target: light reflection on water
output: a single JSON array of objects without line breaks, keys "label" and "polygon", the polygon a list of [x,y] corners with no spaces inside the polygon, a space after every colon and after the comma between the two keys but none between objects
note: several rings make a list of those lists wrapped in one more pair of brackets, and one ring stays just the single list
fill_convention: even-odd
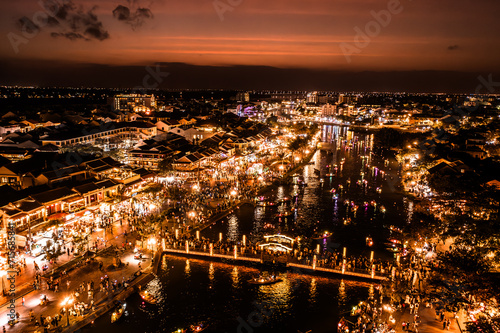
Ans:
[{"label": "light reflection on water", "polygon": [[[225,233],[229,239],[240,242],[243,234],[247,235],[251,241],[260,241],[264,234],[279,232],[295,237],[310,237],[317,233],[327,230],[333,234],[333,243],[348,247],[351,253],[358,255],[367,255],[371,250],[375,250],[375,257],[389,258],[393,256],[385,248],[384,244],[389,236],[387,226],[392,225],[400,226],[412,218],[413,202],[403,198],[387,180],[396,179],[399,175],[396,161],[392,159],[390,165],[384,165],[384,159],[372,151],[374,135],[360,134],[350,131],[347,127],[331,126],[323,126],[323,141],[333,143],[333,151],[316,151],[311,160],[311,164],[305,165],[299,173],[307,186],[281,185],[271,189],[265,195],[269,200],[274,201],[297,194],[294,200],[297,209],[292,216],[276,218],[277,213],[284,213],[288,208],[280,205],[252,208],[248,206],[241,207],[227,218],[225,223],[219,223],[202,232],[202,236],[217,240],[219,231]],[[370,236],[374,242],[373,248],[367,248],[365,239]],[[271,224],[274,228],[263,228],[267,224]],[[382,206],[386,209],[386,213],[381,213]],[[382,194],[376,191],[382,188]]]},{"label": "light reflection on water", "polygon": [[232,271],[231,273],[232,283],[232,287],[235,289],[237,289],[239,285],[240,279],[239,281],[238,268],[239,267],[235,266]]},{"label": "light reflection on water", "polygon": [[186,279],[189,279],[190,277],[190,273],[191,271],[189,259],[185,261],[185,267],[184,272],[185,270]]},{"label": "light reflection on water", "polygon": [[[206,332],[238,332],[239,318],[247,322],[248,318],[263,311],[267,314],[254,332],[291,332],[313,330],[313,332],[332,332],[343,312],[348,311],[361,300],[367,298],[369,284],[360,282],[345,281],[299,274],[295,272],[279,273],[284,281],[273,285],[263,286],[250,285],[247,281],[261,273],[256,268],[170,256],[164,256],[158,277],[147,286],[148,290],[158,291],[163,297],[157,305],[143,304],[138,294],[133,294],[127,301],[128,316],[114,324],[110,324],[110,316],[106,315],[96,320],[95,328],[83,332],[112,333],[135,332],[155,333],[160,332],[171,332],[179,328],[185,328],[192,324],[204,322],[210,325]],[[254,317],[256,323],[258,318]]]},{"label": "light reflection on water", "polygon": [[227,239],[235,242],[239,240],[239,234],[240,236],[239,229],[239,225],[237,216],[233,214],[232,214],[228,217],[227,226]]}]

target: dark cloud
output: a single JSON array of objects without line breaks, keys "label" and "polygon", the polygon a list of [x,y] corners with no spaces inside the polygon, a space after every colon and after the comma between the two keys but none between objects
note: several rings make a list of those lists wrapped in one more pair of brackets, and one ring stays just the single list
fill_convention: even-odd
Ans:
[{"label": "dark cloud", "polygon": [[59,21],[58,20],[51,16],[49,16],[47,20],[47,25],[50,27],[54,27],[58,25],[59,25]]},{"label": "dark cloud", "polygon": [[100,25],[89,26],[85,31],[85,35],[86,35],[101,41],[109,38],[110,37],[108,32],[102,29],[102,24]]},{"label": "dark cloud", "polygon": [[17,21],[18,28],[22,31],[28,34],[34,34],[39,32],[40,31],[40,27],[33,22],[32,20],[25,16],[24,16]]},{"label": "dark cloud", "polygon": [[122,5],[118,5],[113,11],[113,16],[117,19],[121,21],[125,21],[129,20],[130,16],[130,12],[129,8]]},{"label": "dark cloud", "polygon": [[55,38],[59,37],[63,37],[66,38],[70,40],[76,40],[81,39],[88,40],[88,38],[87,38],[81,34],[72,32],[64,33],[51,32],[51,36]]},{"label": "dark cloud", "polygon": [[67,2],[60,6],[55,16],[59,19],[64,20],[66,20],[68,16],[69,12],[73,11],[77,8],[76,7],[72,2]]},{"label": "dark cloud", "polygon": [[459,49],[459,46],[457,45],[451,45],[450,47],[449,45],[447,49],[452,51],[455,50]]},{"label": "dark cloud", "polygon": [[[113,16],[118,20],[129,24],[132,28],[134,30],[143,25],[148,19],[152,19],[154,17],[152,11],[148,8],[144,8],[140,7],[136,9],[134,13],[132,13],[129,7],[122,5],[118,5],[113,11]],[[135,2],[128,2],[132,5],[135,5],[137,3]]]},{"label": "dark cloud", "polygon": [[76,5],[70,0],[66,0],[63,4],[49,3],[48,7],[54,15],[48,18],[47,23],[43,26],[36,26],[31,20],[26,17],[19,19],[18,22],[20,29],[29,33],[33,33],[44,28],[49,28],[51,36],[55,38],[62,37],[72,40],[88,40],[95,39],[101,41],[110,38],[108,31],[104,28],[103,24],[94,12],[96,6],[88,10],[81,6]]}]

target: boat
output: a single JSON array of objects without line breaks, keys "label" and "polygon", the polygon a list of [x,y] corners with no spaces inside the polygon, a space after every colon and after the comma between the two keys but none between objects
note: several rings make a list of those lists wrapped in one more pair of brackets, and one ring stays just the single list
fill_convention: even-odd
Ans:
[{"label": "boat", "polygon": [[156,304],[157,302],[156,298],[149,292],[146,290],[144,290],[139,293],[139,294],[143,300],[147,302],[148,303],[152,304]]},{"label": "boat", "polygon": [[197,325],[191,325],[190,328],[191,332],[201,332],[205,330],[205,329],[209,326],[203,323],[201,323]]},{"label": "boat", "polygon": [[276,214],[275,218],[283,218],[281,217],[285,218],[288,217],[293,216],[294,212],[292,211],[287,211],[280,213]]},{"label": "boat", "polygon": [[111,316],[111,323],[114,323],[120,319],[123,315],[125,311],[126,304],[121,304],[116,307]]},{"label": "boat", "polygon": [[323,232],[325,233],[320,233],[313,235],[312,239],[315,240],[320,240],[329,239],[333,236],[332,234],[328,232]]},{"label": "boat", "polygon": [[256,278],[254,278],[248,281],[248,283],[256,285],[268,285],[277,283],[282,281],[282,279],[274,275],[270,276],[266,276],[268,277],[262,276],[260,276]]}]

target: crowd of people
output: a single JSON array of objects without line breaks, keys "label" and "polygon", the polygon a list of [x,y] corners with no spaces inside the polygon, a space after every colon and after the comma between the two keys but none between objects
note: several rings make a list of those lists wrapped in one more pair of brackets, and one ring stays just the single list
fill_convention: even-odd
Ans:
[{"label": "crowd of people", "polygon": [[[317,259],[316,266],[336,269],[341,271],[344,258],[342,253],[336,252],[325,251],[318,255],[315,251],[304,248],[295,248],[289,252],[279,251],[262,247],[257,243],[247,240],[245,246],[241,242],[236,242],[225,239],[215,241],[202,237],[198,239],[195,235],[184,233],[177,238],[172,234],[167,234],[165,239],[167,247],[178,249],[185,249],[187,241],[189,246],[190,250],[208,252],[212,243],[213,253],[228,254],[234,253],[234,245],[238,246],[238,256],[259,257],[263,255],[270,256],[280,261],[294,262],[312,266],[314,256],[316,255]],[[370,259],[362,256],[352,256],[346,256],[345,271],[370,274],[374,264],[376,273],[382,275],[389,275],[394,267],[394,273],[397,278],[404,277],[407,273],[401,270],[394,261],[377,259],[370,261]]]}]

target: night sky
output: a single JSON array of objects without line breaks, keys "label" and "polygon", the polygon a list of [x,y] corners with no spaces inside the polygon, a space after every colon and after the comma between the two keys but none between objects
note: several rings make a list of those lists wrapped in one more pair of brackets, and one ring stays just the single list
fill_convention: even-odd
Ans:
[{"label": "night sky", "polygon": [[[452,91],[474,91],[479,74],[499,73],[500,40],[499,1],[493,0],[306,0],[175,0],[167,1],[83,0],[59,1],[19,0],[0,4],[0,27],[3,38],[0,51],[0,84],[98,86],[134,87],[144,85],[144,76],[148,75],[147,65],[170,75],[161,75],[155,87],[166,88],[300,89]],[[153,80],[145,83],[153,87]]]}]

